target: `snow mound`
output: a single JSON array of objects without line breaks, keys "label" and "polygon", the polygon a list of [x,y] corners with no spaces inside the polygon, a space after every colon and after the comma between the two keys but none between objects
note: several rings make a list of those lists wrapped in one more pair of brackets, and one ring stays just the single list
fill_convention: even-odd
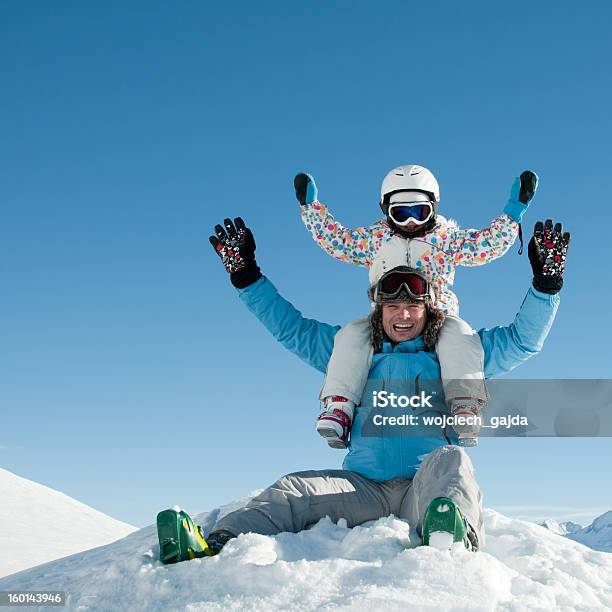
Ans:
[{"label": "snow mound", "polygon": [[[560,537],[535,524],[509,518],[486,509],[487,546],[483,552],[471,553],[458,544],[449,552],[418,546],[406,522],[390,516],[349,530],[343,520],[336,525],[326,518],[309,530],[296,534],[284,533],[274,537],[246,534],[229,542],[219,556],[166,566],[157,561],[158,549],[155,526],[147,527],[113,544],[34,568],[0,580],[0,589],[66,590],[69,610],[157,611],[174,610],[202,611],[249,610],[315,610],[326,607],[341,610],[488,610],[510,612],[564,610],[612,610],[612,556]],[[207,530],[219,516],[242,505],[242,501],[196,517]]]},{"label": "snow mound", "polygon": [[114,519],[53,489],[23,478],[0,468],[0,577],[56,559],[115,541],[135,531],[135,527]]}]

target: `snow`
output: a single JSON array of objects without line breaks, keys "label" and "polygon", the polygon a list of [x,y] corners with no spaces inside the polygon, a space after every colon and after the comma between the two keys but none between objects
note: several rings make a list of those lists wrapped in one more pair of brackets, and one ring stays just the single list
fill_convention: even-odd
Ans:
[{"label": "snow", "polygon": [[[444,610],[522,612],[526,610],[600,611],[612,609],[612,555],[595,551],[532,523],[508,518],[488,508],[485,512],[487,543],[484,551],[473,553],[456,543],[450,552],[419,546],[407,523],[391,516],[349,530],[344,520],[336,524],[325,518],[309,530],[296,534],[284,533],[274,537],[246,534],[228,543],[219,556],[166,566],[157,561],[158,550],[155,526],[146,527],[117,542],[0,579],[0,589],[63,590],[69,594],[68,610],[158,611],[173,610],[199,611],[252,610],[315,610],[328,607],[339,610],[400,610],[433,611]],[[206,531],[222,515],[246,503],[246,499],[195,517]]]},{"label": "snow", "polygon": [[443,532],[438,531],[430,533],[429,542],[429,546],[442,550],[447,550],[451,548],[453,543],[453,534],[448,532]]},{"label": "snow", "polygon": [[135,531],[135,527],[114,519],[55,490],[26,479],[0,468],[0,577],[56,559],[115,541]]}]

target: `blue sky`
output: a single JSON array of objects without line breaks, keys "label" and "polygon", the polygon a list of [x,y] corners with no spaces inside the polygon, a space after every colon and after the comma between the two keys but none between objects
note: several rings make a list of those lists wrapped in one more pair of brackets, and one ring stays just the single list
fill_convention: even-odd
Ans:
[{"label": "blue sky", "polygon": [[[332,260],[314,245],[301,223],[292,187],[293,174],[304,169],[317,177],[321,198],[347,226],[365,225],[377,219],[380,180],[389,169],[401,163],[421,163],[434,171],[441,186],[440,211],[468,227],[484,226],[503,208],[513,177],[528,167],[540,173],[540,190],[524,222],[527,234],[538,219],[561,219],[573,236],[560,313],[543,352],[515,373],[520,378],[610,378],[610,373],[609,194],[612,87],[609,77],[611,4],[604,2],[576,3],[402,2],[207,3],[203,2],[5,2],[0,6],[0,53],[3,77],[0,162],[0,281],[3,287],[0,323],[0,466],[60,490],[114,516],[139,525],[151,523],[158,509],[177,503],[191,510],[203,510],[266,486],[284,472],[340,466],[342,453],[328,449],[313,431],[321,376],[277,345],[238,300],[207,240],[213,226],[227,216],[242,215],[255,233],[259,266],[305,315],[338,324],[367,312],[367,272]],[[546,507],[545,516],[570,518],[569,508],[612,509],[608,470],[611,439],[507,440],[487,439],[472,454],[487,506]],[[511,321],[530,282],[530,264],[514,248],[503,259],[483,268],[458,270],[455,287],[465,319],[477,328]]]}]

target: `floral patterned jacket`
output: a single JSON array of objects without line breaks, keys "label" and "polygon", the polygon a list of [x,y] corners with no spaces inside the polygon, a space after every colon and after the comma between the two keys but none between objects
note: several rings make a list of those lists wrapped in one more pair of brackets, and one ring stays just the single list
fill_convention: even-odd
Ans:
[{"label": "floral patterned jacket", "polygon": [[506,213],[494,219],[487,228],[479,229],[462,229],[453,221],[437,215],[437,222],[430,232],[420,237],[406,239],[394,233],[385,219],[381,219],[369,227],[347,228],[336,220],[325,205],[317,200],[300,208],[302,220],[316,243],[332,257],[350,264],[371,268],[378,257],[384,258],[387,252],[405,248],[408,265],[421,270],[437,288],[436,306],[449,315],[458,316],[459,308],[457,297],[450,289],[454,282],[455,267],[483,265],[504,255],[515,241],[518,234],[519,223]]}]

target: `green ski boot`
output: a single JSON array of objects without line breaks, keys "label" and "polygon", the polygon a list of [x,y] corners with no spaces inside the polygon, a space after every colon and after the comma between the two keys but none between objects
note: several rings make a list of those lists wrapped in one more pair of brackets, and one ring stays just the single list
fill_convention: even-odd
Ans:
[{"label": "green ski boot", "polygon": [[202,536],[199,526],[195,525],[190,516],[182,510],[169,509],[160,512],[157,516],[157,527],[160,550],[160,559],[162,563],[168,564],[209,556],[214,554]]},{"label": "green ski boot", "polygon": [[431,501],[427,509],[424,520],[422,537],[423,545],[430,546],[443,550],[449,550],[455,542],[463,542],[466,547],[472,551],[472,545],[468,537],[468,525],[457,505],[452,499],[445,497],[439,497]]}]

